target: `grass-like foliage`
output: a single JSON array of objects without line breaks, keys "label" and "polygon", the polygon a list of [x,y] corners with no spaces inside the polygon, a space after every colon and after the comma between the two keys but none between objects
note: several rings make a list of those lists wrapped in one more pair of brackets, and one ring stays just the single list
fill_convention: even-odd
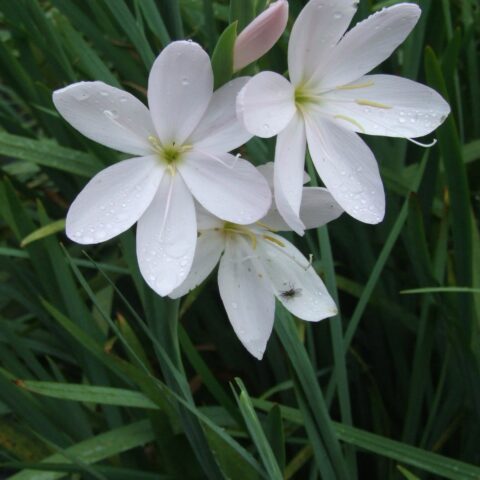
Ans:
[{"label": "grass-like foliage", "polygon": [[[345,215],[328,226],[289,239],[309,258],[341,308],[339,316],[312,324],[296,320],[277,302],[275,329],[261,363],[246,353],[231,328],[218,293],[215,274],[181,301],[161,298],[146,285],[137,266],[133,229],[104,244],[82,247],[64,237],[64,221],[68,207],[90,177],[123,157],[83,137],[58,115],[51,100],[52,91],[81,80],[99,80],[132,93],[145,103],[148,72],[160,50],[172,40],[191,37],[213,55],[216,86],[231,77],[231,49],[236,35],[266,6],[263,0],[0,0],[0,473],[0,477],[21,480],[69,478],[102,479],[393,479],[480,479],[480,243],[478,217],[480,210],[480,87],[479,68],[480,14],[477,0],[415,0],[424,12],[412,35],[378,71],[400,75],[430,85],[449,101],[453,113],[434,134],[439,143],[426,149],[401,139],[364,137],[377,157],[388,197],[385,221],[372,227]],[[273,49],[245,72],[251,74],[268,69],[285,73],[289,29],[305,2],[291,0],[288,29]],[[255,138],[239,151],[257,166],[274,159],[274,141]],[[398,1],[361,0],[355,22]]]}]

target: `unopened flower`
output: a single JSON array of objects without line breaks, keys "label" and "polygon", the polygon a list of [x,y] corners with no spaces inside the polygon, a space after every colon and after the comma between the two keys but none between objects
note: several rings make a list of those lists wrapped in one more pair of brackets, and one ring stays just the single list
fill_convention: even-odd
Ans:
[{"label": "unopened flower", "polygon": [[148,284],[160,295],[167,295],[184,280],[191,267],[197,236],[197,227],[194,198],[207,210],[222,219],[239,224],[249,224],[264,216],[271,202],[270,190],[265,180],[250,163],[226,153],[247,141],[251,137],[235,118],[235,96],[246,80],[239,77],[213,93],[213,75],[209,57],[200,46],[192,42],[178,41],[167,46],[155,61],[149,76],[148,99],[150,111],[134,96],[100,82],[80,82],[54,92],[53,100],[59,112],[72,126],[89,138],[114,149],[134,155],[132,159],[122,161],[103,170],[88,183],[70,207],[66,221],[66,232],[70,239],[83,244],[99,243],[120,234],[137,222],[137,256],[141,272]]},{"label": "unopened flower", "polygon": [[288,0],[278,0],[270,5],[267,9],[258,16],[238,35],[234,48],[234,71],[240,70],[265,54],[271,49],[278,40],[284,31],[288,20]]},{"label": "unopened flower", "polygon": [[306,143],[320,178],[340,205],[353,217],[367,223],[378,223],[384,218],[385,196],[377,164],[373,154],[356,133],[411,138],[427,135],[442,123],[450,111],[448,104],[434,90],[410,80],[388,75],[364,75],[386,59],[413,29],[421,13],[417,5],[410,3],[398,4],[374,14],[344,34],[359,4],[353,0],[311,0],[302,11],[294,24],[289,42],[288,59],[290,82],[274,72],[263,72],[253,77],[241,91],[237,100],[237,111],[249,132],[262,137],[270,137],[278,134],[275,157],[275,202],[283,217],[296,232],[302,234],[305,227],[299,217],[302,192],[302,180]]},{"label": "unopened flower", "polygon": [[[276,210],[272,209],[261,221],[247,226],[218,220],[199,206],[198,217],[199,236],[192,268],[184,283],[169,295],[174,298],[182,296],[205,280],[220,260],[218,275],[219,291],[229,319],[238,338],[249,352],[258,359],[262,358],[273,327],[275,306],[275,296],[294,316],[307,321],[318,321],[336,314],[338,309],[312,265],[296,247],[274,232],[290,230]],[[305,187],[300,215],[307,228],[315,228],[337,218],[343,211],[325,188]],[[273,176],[272,163],[258,168],[268,179]]]}]

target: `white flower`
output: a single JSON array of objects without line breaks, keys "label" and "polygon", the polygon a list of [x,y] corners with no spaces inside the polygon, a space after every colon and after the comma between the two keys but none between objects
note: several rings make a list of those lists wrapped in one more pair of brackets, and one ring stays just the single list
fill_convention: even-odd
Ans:
[{"label": "white flower", "polygon": [[[301,254],[299,250],[284,238],[276,234],[274,230],[290,230],[276,210],[272,209],[260,222],[247,226],[221,221],[199,207],[198,216],[199,236],[192,268],[184,283],[169,295],[173,298],[178,298],[197,286],[208,276],[220,259],[218,278],[219,291],[230,321],[238,337],[247,350],[256,358],[261,359],[272,330],[274,320],[275,296],[294,316],[309,321],[317,321],[335,315],[337,311],[335,304],[310,262]],[[307,228],[314,228],[338,217],[343,211],[325,188],[306,187],[304,193],[300,214]],[[272,163],[258,168],[267,178],[273,176]]]},{"label": "white flower", "polygon": [[265,54],[271,49],[281,36],[284,31],[287,24],[289,6],[287,0],[279,0],[271,4],[258,16],[248,25],[242,31],[237,37],[234,48],[234,71],[240,70]]},{"label": "white flower", "polygon": [[130,228],[137,221],[137,256],[141,272],[148,284],[160,295],[167,295],[184,280],[191,267],[197,236],[197,224],[193,197],[211,213],[227,221],[248,225],[264,216],[272,202],[268,184],[250,163],[226,153],[244,143],[251,137],[235,118],[235,97],[247,79],[239,77],[213,93],[213,75],[209,57],[200,46],[192,42],[178,41],[167,46],[155,61],[149,76],[148,100],[150,111],[134,96],[100,82],[81,82],[54,92],[53,99],[58,111],[70,124],[87,137],[109,147],[136,156],[107,168],[95,176],[86,186],[71,205],[66,222],[67,236],[78,243],[91,244],[107,240]]},{"label": "white flower", "polygon": [[374,154],[356,133],[412,138],[428,134],[443,122],[450,110],[448,104],[432,89],[409,80],[389,75],[364,75],[388,57],[413,29],[421,13],[419,7],[413,3],[398,4],[372,15],[344,34],[356,10],[358,2],[351,0],[311,0],[301,12],[292,29],[288,51],[290,82],[274,72],[262,72],[251,79],[238,95],[237,112],[250,132],[261,137],[270,137],[278,134],[275,157],[275,202],[283,217],[296,232],[302,234],[305,227],[299,218],[304,157],[307,143],[318,174],[337,202],[353,217],[367,223],[377,223],[383,219],[385,207],[385,195]]}]

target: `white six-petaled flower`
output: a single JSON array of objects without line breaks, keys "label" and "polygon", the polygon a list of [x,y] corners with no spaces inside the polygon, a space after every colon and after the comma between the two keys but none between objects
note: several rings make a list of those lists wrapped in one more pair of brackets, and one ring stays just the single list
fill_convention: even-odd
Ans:
[{"label": "white six-petaled flower", "polygon": [[[337,310],[334,302],[310,262],[289,241],[273,232],[291,230],[274,207],[261,221],[247,226],[222,221],[199,207],[198,212],[199,236],[192,268],[184,283],[170,294],[173,299],[182,296],[205,280],[220,260],[218,275],[219,291],[229,319],[237,336],[248,351],[257,358],[261,360],[272,330],[274,319],[275,297],[294,315],[303,320],[318,321],[336,314]],[[300,213],[306,228],[316,228],[338,217],[343,211],[325,188],[305,187]],[[271,163],[258,167],[273,188],[273,167]]]},{"label": "white six-petaled flower", "polygon": [[281,75],[271,72],[262,72],[251,79],[238,95],[237,111],[247,129],[253,134],[262,137],[270,137],[278,134],[275,156],[275,202],[282,215],[293,230],[302,235],[305,227],[299,216],[302,193],[303,166],[307,144],[318,174],[335,199],[354,218],[367,223],[377,223],[384,218],[385,196],[377,164],[373,154],[357,133],[395,137],[414,138],[428,134],[443,122],[451,109],[437,92],[413,81],[390,75],[365,75],[373,68],[389,57],[396,47],[401,44],[416,24],[421,12],[417,5],[410,3],[398,4],[374,14],[345,33],[358,5],[355,0],[311,0],[301,12],[292,29],[288,50],[288,62],[290,82]]},{"label": "white six-petaled flower", "polygon": [[270,189],[262,175],[248,162],[227,153],[245,143],[252,136],[238,123],[235,111],[236,95],[246,82],[246,78],[237,78],[213,93],[213,74],[209,57],[199,45],[189,41],[177,41],[167,46],[155,61],[148,81],[148,101],[150,110],[131,94],[99,82],[80,82],[54,92],[53,100],[58,111],[70,124],[87,137],[109,147],[136,156],[111,166],[97,174],[85,187],[70,207],[66,221],[66,232],[70,239],[83,244],[99,243],[120,234],[137,222],[137,256],[141,272],[148,284],[160,295],[166,295],[183,282],[191,267],[197,239],[197,227],[194,198],[207,210],[221,219],[238,224],[251,224],[265,215],[271,203]]}]

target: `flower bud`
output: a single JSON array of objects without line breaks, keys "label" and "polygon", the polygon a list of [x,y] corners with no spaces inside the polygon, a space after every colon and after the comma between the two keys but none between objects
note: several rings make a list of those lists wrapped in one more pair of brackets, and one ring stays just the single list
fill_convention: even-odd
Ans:
[{"label": "flower bud", "polygon": [[279,39],[286,27],[288,18],[288,0],[278,0],[270,5],[267,9],[258,16],[238,35],[234,48],[234,71],[238,71],[267,53]]}]

